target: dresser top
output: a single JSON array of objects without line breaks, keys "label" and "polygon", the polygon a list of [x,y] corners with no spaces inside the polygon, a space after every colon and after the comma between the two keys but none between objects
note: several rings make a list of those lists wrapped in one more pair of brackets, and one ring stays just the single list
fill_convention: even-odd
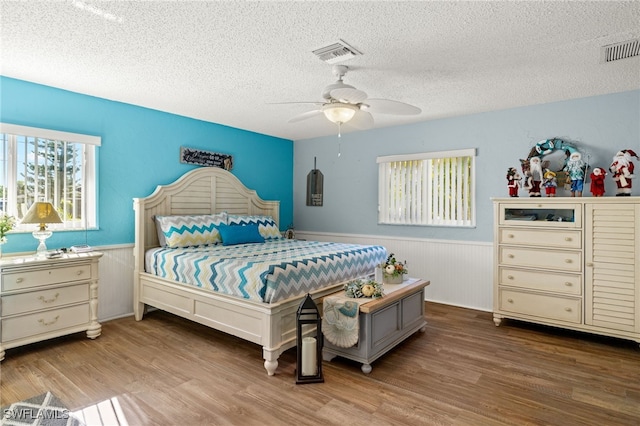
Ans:
[{"label": "dresser top", "polygon": [[46,265],[55,266],[58,264],[62,264],[76,261],[84,259],[87,260],[101,258],[104,253],[96,251],[91,252],[79,253],[66,253],[58,257],[50,259],[44,258],[37,258],[35,253],[31,255],[17,255],[19,256],[3,255],[0,259],[0,267],[21,266],[26,266],[35,265],[41,266]]}]

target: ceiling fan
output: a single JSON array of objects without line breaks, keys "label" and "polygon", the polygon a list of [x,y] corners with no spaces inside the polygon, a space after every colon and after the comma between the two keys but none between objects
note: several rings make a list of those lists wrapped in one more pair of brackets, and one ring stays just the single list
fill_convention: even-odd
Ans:
[{"label": "ceiling fan", "polygon": [[313,103],[321,108],[300,114],[290,119],[290,123],[302,121],[316,116],[323,115],[331,122],[338,124],[340,137],[340,126],[345,123],[357,129],[367,129],[372,127],[374,123],[372,113],[396,115],[416,115],[421,113],[421,109],[412,105],[397,101],[385,99],[369,99],[366,93],[344,83],[343,79],[349,68],[343,65],[334,65],[332,69],[333,75],[339,78],[336,82],[325,87],[322,93],[323,101],[319,102],[292,102],[296,103]]}]

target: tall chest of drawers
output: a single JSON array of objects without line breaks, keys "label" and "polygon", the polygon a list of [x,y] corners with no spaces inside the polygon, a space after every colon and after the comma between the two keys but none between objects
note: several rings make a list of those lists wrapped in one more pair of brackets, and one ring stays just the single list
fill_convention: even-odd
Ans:
[{"label": "tall chest of drawers", "polygon": [[640,341],[640,197],[586,198],[562,198],[494,199],[495,228],[494,239],[494,323],[500,325],[504,317]]},{"label": "tall chest of drawers", "polygon": [[87,338],[94,339],[101,334],[101,326],[97,319],[98,297],[98,262],[103,253],[91,252],[79,254],[65,254],[62,258],[52,259],[37,259],[33,256],[21,257],[4,257],[0,259],[0,361],[4,359],[6,349],[86,330]]}]

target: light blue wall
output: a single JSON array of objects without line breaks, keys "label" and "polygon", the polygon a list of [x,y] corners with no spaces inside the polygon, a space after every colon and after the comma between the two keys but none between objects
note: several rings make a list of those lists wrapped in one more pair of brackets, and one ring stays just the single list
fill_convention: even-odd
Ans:
[{"label": "light blue wall", "polygon": [[[541,140],[559,138],[575,144],[583,154],[589,154],[591,166],[608,168],[615,153],[621,149],[633,149],[640,155],[640,90],[620,93],[431,121],[416,124],[352,133],[343,133],[341,143],[341,156],[338,158],[338,136],[296,141],[294,151],[294,223],[296,230],[474,241],[492,241],[493,212],[490,197],[508,197],[505,178],[508,167],[519,167],[518,159],[525,158],[533,145]],[[477,177],[476,181],[477,213],[477,228],[456,228],[377,225],[377,156],[458,149],[477,148]],[[317,157],[317,168],[324,174],[324,202],[322,207],[306,207],[306,176],[313,169],[314,157]],[[609,175],[607,180],[606,197],[615,194],[615,186]],[[640,179],[634,189],[634,195],[640,195]],[[640,170],[640,163],[636,160],[636,175]],[[529,196],[522,189],[520,196]],[[590,196],[587,186],[584,196]]]},{"label": "light blue wall", "polygon": [[[98,218],[99,230],[89,232],[86,240],[91,246],[132,243],[134,239],[134,216],[132,208],[132,198],[148,196],[158,184],[170,183],[187,171],[198,166],[179,163],[179,148],[184,146],[233,155],[234,161],[233,173],[248,187],[256,190],[263,199],[280,201],[280,223],[283,229],[292,222],[293,212],[292,186],[293,141],[281,139],[122,103],[107,100],[0,76],[0,122],[101,136],[103,145],[98,149],[98,171],[99,177]],[[49,248],[64,247],[85,242],[85,232],[57,232],[46,242]],[[30,234],[12,234],[2,252],[34,251],[37,243]]]}]

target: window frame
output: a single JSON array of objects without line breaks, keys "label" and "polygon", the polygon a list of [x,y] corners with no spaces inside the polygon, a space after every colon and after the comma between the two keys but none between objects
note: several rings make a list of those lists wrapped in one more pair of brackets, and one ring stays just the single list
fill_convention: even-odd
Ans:
[{"label": "window frame", "polygon": [[[476,173],[475,169],[476,155],[476,148],[429,152],[410,154],[383,156],[377,157],[378,169],[378,225],[431,226],[465,228],[472,228],[476,226]],[[433,191],[439,184],[438,177],[444,173],[434,176],[430,163],[419,164],[419,172],[424,180],[421,185],[411,184],[412,188],[416,192],[414,196],[415,200],[401,198],[404,202],[400,209],[405,211],[393,218],[388,214],[390,201],[389,181],[392,177],[388,178],[386,172],[383,168],[394,162],[419,162],[440,159],[451,159],[469,156],[468,186],[464,186],[461,197],[468,195],[471,199],[461,198],[457,205],[463,200],[469,203],[468,211],[471,218],[460,217],[458,209],[454,218],[434,219],[433,204],[429,201],[432,197]],[[407,185],[405,180],[395,187],[397,191],[406,191]],[[420,211],[418,220],[415,215],[409,217],[408,210],[416,210]],[[446,194],[439,191],[437,195],[441,206]],[[449,178],[449,168],[444,174],[446,185],[451,185]],[[416,173],[412,166],[408,166],[404,172],[406,178],[407,171]],[[447,209],[446,214],[450,215],[451,211]],[[445,203],[445,209],[450,204]],[[416,206],[417,202],[421,206]]]},{"label": "window frame", "polygon": [[[98,208],[97,204],[98,200],[97,194],[98,190],[97,156],[96,147],[101,146],[101,137],[97,136],[46,129],[0,122],[0,134],[7,134],[9,139],[14,138],[13,143],[15,147],[13,150],[8,147],[6,160],[7,172],[5,185],[8,192],[7,201],[17,202],[17,189],[18,175],[16,153],[17,147],[16,137],[29,137],[78,144],[82,144],[82,180],[83,196],[82,219],[79,226],[70,226],[71,221],[66,221],[62,224],[51,224],[50,228],[56,230],[82,230],[97,229]],[[18,204],[9,204],[10,208],[5,209],[7,214],[17,217]],[[33,230],[27,225],[18,225],[14,228],[14,232],[25,232]]]}]

